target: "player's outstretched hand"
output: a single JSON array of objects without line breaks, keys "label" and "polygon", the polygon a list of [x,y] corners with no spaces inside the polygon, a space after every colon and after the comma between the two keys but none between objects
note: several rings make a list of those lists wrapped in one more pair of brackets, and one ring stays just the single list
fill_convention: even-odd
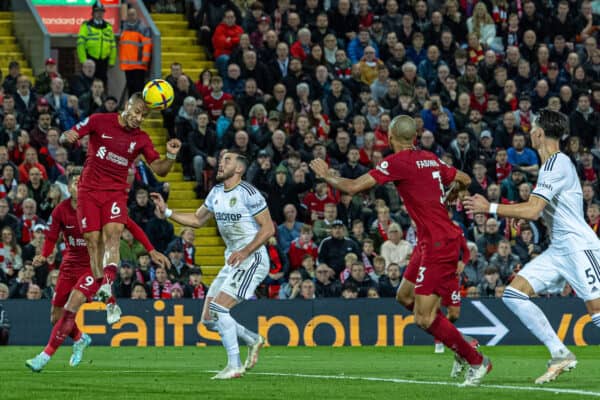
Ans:
[{"label": "player's outstretched hand", "polygon": [[150,194],[150,196],[154,203],[156,208],[156,210],[163,218],[165,212],[167,208],[167,206],[162,197],[159,193],[154,192]]},{"label": "player's outstretched hand", "polygon": [[79,136],[76,132],[72,130],[68,130],[63,133],[59,141],[63,144],[72,144],[78,141],[79,140]]},{"label": "player's outstretched hand", "polygon": [[231,266],[236,267],[242,263],[248,256],[248,255],[245,251],[241,250],[240,251],[236,251],[231,254],[227,261],[227,264]]},{"label": "player's outstretched hand", "polygon": [[180,140],[175,138],[169,140],[166,144],[166,150],[169,154],[176,155],[177,155],[181,148],[182,144]]},{"label": "player's outstretched hand", "polygon": [[327,164],[324,160],[317,158],[310,162],[310,166],[311,168],[319,178],[325,178],[328,176],[329,172],[329,168]]},{"label": "player's outstretched hand", "polygon": [[488,200],[484,197],[479,194],[473,196],[467,197],[463,200],[463,204],[466,210],[475,213],[488,213],[490,204]]},{"label": "player's outstretched hand", "polygon": [[171,263],[169,259],[166,256],[154,249],[149,254],[151,259],[153,263],[162,267],[168,269],[171,267]]},{"label": "player's outstretched hand", "polygon": [[41,255],[36,255],[32,261],[32,265],[35,267],[39,267],[43,265],[47,261],[46,257],[45,257]]}]

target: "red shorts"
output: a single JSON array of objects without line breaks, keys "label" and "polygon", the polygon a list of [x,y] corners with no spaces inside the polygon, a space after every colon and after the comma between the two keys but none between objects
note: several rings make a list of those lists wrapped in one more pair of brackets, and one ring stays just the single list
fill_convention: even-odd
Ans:
[{"label": "red shorts", "polygon": [[88,302],[91,302],[98,289],[98,284],[96,283],[91,271],[90,266],[86,269],[79,269],[80,273],[75,271],[66,273],[62,272],[59,275],[52,301],[53,307],[61,308],[66,304],[72,290],[78,290],[85,296]]},{"label": "red shorts", "polygon": [[127,194],[119,191],[103,192],[91,192],[81,191],[78,193],[77,216],[82,233],[90,232],[101,231],[102,227],[110,223],[119,223],[125,225],[128,219],[127,198]]},{"label": "red shorts", "polygon": [[[423,251],[419,245],[414,248],[411,258],[404,273],[403,278],[415,285],[415,294],[424,295],[437,294],[441,299],[441,304],[446,307],[451,306],[459,307],[461,303],[459,282],[456,272],[460,250],[460,241],[450,241],[432,252],[425,250],[425,253],[431,253],[428,258],[423,256]],[[436,253],[441,256],[435,257]]]}]

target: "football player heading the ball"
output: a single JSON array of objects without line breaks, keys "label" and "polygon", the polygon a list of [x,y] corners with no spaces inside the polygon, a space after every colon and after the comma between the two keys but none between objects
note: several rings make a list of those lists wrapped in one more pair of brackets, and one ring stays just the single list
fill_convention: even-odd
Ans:
[{"label": "football player heading the ball", "polygon": [[[160,176],[166,176],[175,162],[182,143],[177,138],[167,141],[165,158],[161,159],[147,133],[139,129],[148,111],[141,93],[136,93],[131,96],[121,114],[94,114],[61,135],[61,144],[73,144],[86,135],[90,134],[89,147],[79,186],[79,198],[77,208],[78,221],[87,244],[95,286],[99,288],[97,295],[103,300],[111,297],[111,283],[115,277],[120,258],[119,248],[121,234],[128,217],[127,208],[128,191],[130,186],[127,180],[129,171],[138,155],[143,155],[153,172]],[[120,311],[116,304],[111,306],[114,313],[120,315]]]}]

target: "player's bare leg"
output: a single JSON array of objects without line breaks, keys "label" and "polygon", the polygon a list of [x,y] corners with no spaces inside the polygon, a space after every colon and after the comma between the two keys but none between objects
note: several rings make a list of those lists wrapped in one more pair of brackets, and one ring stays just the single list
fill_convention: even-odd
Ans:
[{"label": "player's bare leg", "polygon": [[[242,340],[248,347],[248,355],[243,367],[247,370],[251,369],[257,364],[260,350],[266,343],[265,338],[241,325],[236,320],[236,332],[238,339]],[[208,329],[212,331],[218,331],[216,324],[209,312],[209,305],[214,299],[214,297],[206,297],[204,303],[202,313],[202,323]]]},{"label": "player's bare leg", "polygon": [[535,291],[529,282],[524,277],[517,275],[506,289],[502,299],[509,309],[516,314],[525,326],[547,347],[551,354],[551,359],[548,363],[547,372],[535,380],[535,383],[540,384],[546,383],[555,380],[561,373],[571,370],[577,365],[577,361],[573,353],[569,351],[556,334],[552,328],[547,318],[541,309],[530,300],[530,296],[534,295]]},{"label": "player's bare leg", "polygon": [[406,308],[412,312],[414,308],[415,297],[414,292],[414,288],[415,284],[407,279],[402,279],[402,280],[396,294],[396,300]]},{"label": "player's bare leg", "polygon": [[51,315],[50,320],[52,325],[54,326],[61,317],[62,317],[64,308],[62,307],[56,307],[52,305],[51,308]]},{"label": "player's bare leg", "polygon": [[51,313],[51,322],[56,317],[60,315],[53,328],[47,345],[44,350],[35,357],[26,361],[26,366],[30,368],[33,372],[40,372],[68,336],[72,338],[74,342],[73,347],[73,353],[70,359],[70,366],[77,366],[81,361],[84,349],[91,344],[91,338],[86,334],[81,332],[75,322],[75,316],[80,307],[87,302],[86,296],[78,290],[74,289],[71,293],[67,302],[63,308],[53,307]]}]

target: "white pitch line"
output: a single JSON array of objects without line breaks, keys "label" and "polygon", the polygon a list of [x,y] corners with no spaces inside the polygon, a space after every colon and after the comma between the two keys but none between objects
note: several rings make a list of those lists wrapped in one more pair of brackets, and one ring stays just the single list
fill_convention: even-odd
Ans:
[{"label": "white pitch line", "polygon": [[[253,375],[272,376],[332,380],[351,380],[408,384],[460,387],[459,383],[442,381],[428,381],[394,378],[366,377],[357,376],[335,375],[302,374],[292,373],[260,372],[250,372],[246,374]],[[600,397],[600,392],[587,391],[574,389],[567,389],[547,387],[503,385],[483,384],[479,388],[507,390],[539,392],[544,392],[558,394],[573,394],[594,397]],[[116,372],[125,374],[146,374],[150,372],[156,373],[173,372],[170,370],[158,370],[152,369],[144,370],[142,369],[117,371],[113,370],[100,370],[94,369],[92,373],[109,373],[113,374]],[[67,373],[84,372],[80,370],[46,371],[41,372],[44,374],[63,374]],[[206,370],[200,372],[209,373],[218,373],[218,370]],[[461,388],[469,391],[472,388]]]},{"label": "white pitch line", "polygon": [[[433,381],[424,381],[408,379],[368,377],[337,375],[320,375],[306,374],[263,372],[251,372],[247,374],[254,375],[307,378],[318,379],[345,380],[349,380],[370,381],[409,384],[444,386],[448,386],[459,387],[459,384],[455,382]],[[557,394],[573,394],[585,396],[600,397],[600,392],[596,392],[572,389],[566,389],[546,387],[534,387],[506,385],[496,385],[484,384],[479,386],[480,388],[493,389],[524,391],[547,392]],[[220,371],[206,371],[204,372],[215,373]],[[463,388],[468,391],[471,388]]]}]

